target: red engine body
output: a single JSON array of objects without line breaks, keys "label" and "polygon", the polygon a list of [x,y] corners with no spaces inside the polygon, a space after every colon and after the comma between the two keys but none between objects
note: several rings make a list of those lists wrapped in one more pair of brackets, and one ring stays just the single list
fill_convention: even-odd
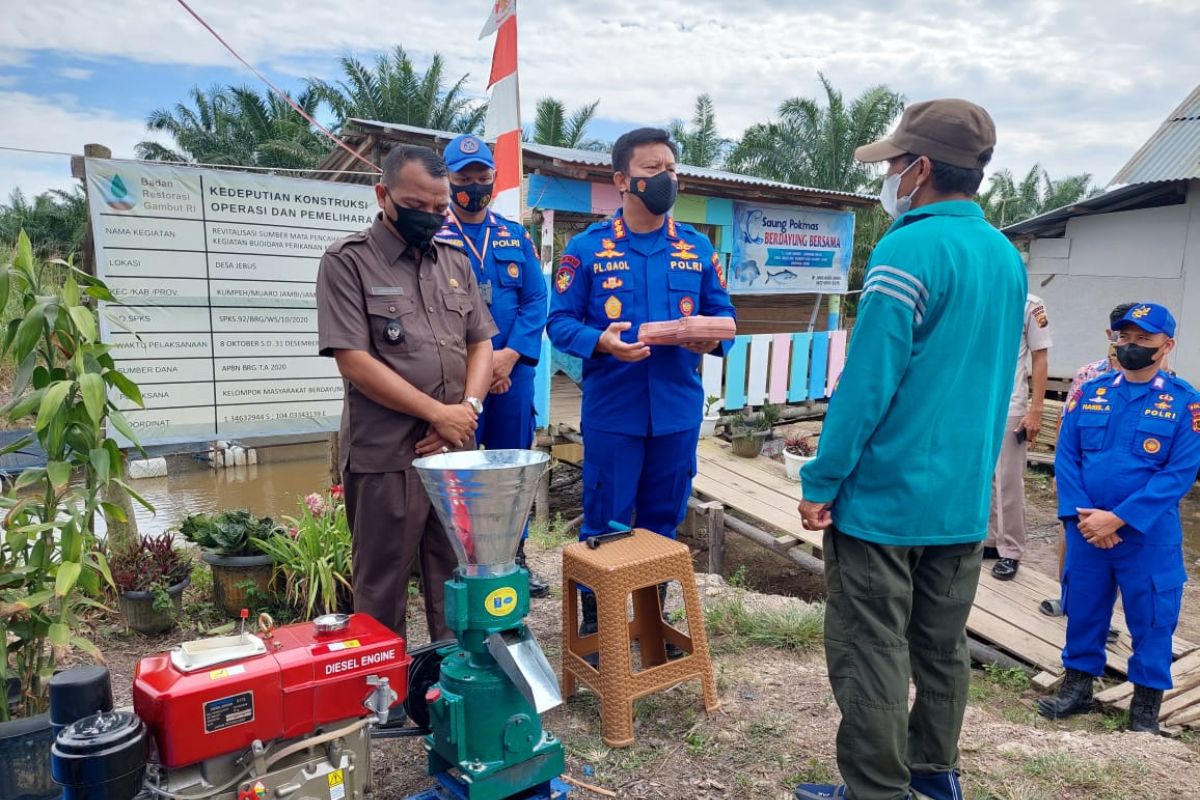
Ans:
[{"label": "red engine body", "polygon": [[368,676],[386,677],[399,698],[392,707],[400,706],[407,693],[409,658],[403,639],[367,614],[353,614],[346,629],[331,634],[318,634],[313,622],[280,627],[263,636],[267,653],[192,672],[178,670],[168,652],[140,660],[136,669],[133,693],[135,712],[148,725],[156,741],[161,764],[169,768],[183,767],[213,757],[248,749],[254,740],[268,741],[300,737],[321,725],[370,714],[363,704],[373,688],[367,683]]}]

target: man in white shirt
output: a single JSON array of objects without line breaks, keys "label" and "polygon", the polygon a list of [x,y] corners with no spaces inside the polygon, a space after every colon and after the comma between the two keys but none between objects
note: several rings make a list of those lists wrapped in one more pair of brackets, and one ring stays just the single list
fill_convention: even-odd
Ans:
[{"label": "man in white shirt", "polygon": [[1037,438],[1040,429],[1048,372],[1048,350],[1052,343],[1050,326],[1045,307],[1040,298],[1030,294],[1026,301],[1024,325],[1012,394],[1008,411],[1007,430],[994,476],[988,537],[985,542],[984,557],[998,559],[991,570],[997,580],[1012,580],[1017,573],[1026,541],[1024,477],[1028,442]]}]

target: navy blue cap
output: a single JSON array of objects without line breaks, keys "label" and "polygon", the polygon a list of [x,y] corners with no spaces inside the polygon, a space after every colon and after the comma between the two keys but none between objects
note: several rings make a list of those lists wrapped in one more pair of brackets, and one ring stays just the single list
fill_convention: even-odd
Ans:
[{"label": "navy blue cap", "polygon": [[1176,326],[1176,320],[1167,308],[1161,305],[1153,303],[1139,303],[1130,308],[1125,314],[1113,327],[1114,331],[1130,324],[1134,325],[1149,333],[1163,333],[1170,337],[1174,337]]},{"label": "navy blue cap", "polygon": [[476,136],[469,134],[465,134],[456,137],[447,145],[443,152],[443,158],[450,172],[459,172],[469,164],[480,164],[493,169],[495,165],[492,153],[483,140]]}]

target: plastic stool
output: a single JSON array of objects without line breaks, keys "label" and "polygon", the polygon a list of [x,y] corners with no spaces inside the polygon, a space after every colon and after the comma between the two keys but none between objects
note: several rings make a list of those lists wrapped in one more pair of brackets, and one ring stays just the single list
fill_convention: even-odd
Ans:
[{"label": "plastic stool", "polygon": [[[701,680],[706,711],[720,707],[701,607],[688,547],[645,529],[635,529],[631,537],[608,542],[593,550],[583,541],[563,547],[563,624],[562,693],[565,698],[575,694],[579,680],[600,696],[602,740],[610,747],[626,747],[634,743],[633,700],[693,679]],[[681,584],[690,637],[663,621],[657,586],[671,580]],[[577,595],[584,585],[596,594],[598,633],[580,637]],[[673,661],[667,661],[665,645],[669,641],[688,654]],[[635,640],[639,644],[643,670],[633,672],[631,647]],[[582,657],[598,652],[600,670],[591,667]],[[629,597],[633,597],[634,619],[629,622],[626,610]]]}]

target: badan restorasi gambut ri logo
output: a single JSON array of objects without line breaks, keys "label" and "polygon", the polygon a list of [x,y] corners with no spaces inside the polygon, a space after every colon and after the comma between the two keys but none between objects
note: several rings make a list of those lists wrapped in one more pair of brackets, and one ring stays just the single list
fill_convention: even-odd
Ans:
[{"label": "badan restorasi gambut ri logo", "polygon": [[136,185],[127,184],[119,173],[114,173],[110,179],[100,181],[105,201],[109,207],[115,210],[126,211],[133,209],[139,201]]}]

